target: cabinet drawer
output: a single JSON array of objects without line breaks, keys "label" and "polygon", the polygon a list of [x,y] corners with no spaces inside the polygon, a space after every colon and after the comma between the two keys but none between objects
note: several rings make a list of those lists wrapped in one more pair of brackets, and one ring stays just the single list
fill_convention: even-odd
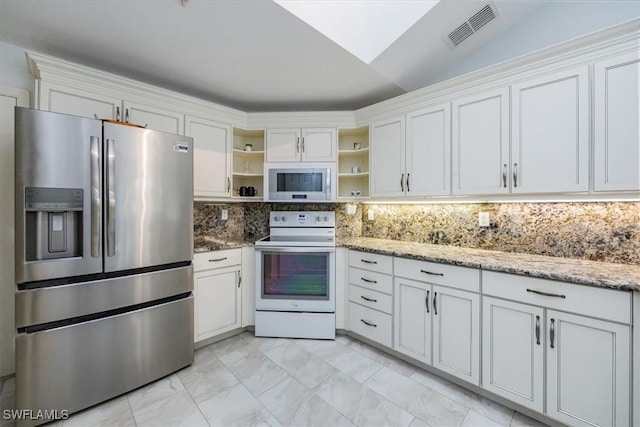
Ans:
[{"label": "cabinet drawer", "polygon": [[350,330],[356,333],[381,344],[390,347],[392,346],[392,319],[391,315],[379,312],[351,302],[349,304],[349,320]]},{"label": "cabinet drawer", "polygon": [[227,250],[224,250],[194,254],[193,262],[194,270],[195,272],[205,270],[231,266],[241,264],[241,249],[231,249]]},{"label": "cabinet drawer", "polygon": [[[569,283],[489,271],[483,271],[483,294],[503,298],[554,309],[629,324],[631,323],[631,292],[619,291]],[[541,295],[539,291],[550,295]]]},{"label": "cabinet drawer", "polygon": [[438,263],[414,260],[403,258],[394,258],[394,270],[396,276],[429,283],[437,284],[474,292],[479,292],[480,274],[480,270],[471,268],[461,267]]},{"label": "cabinet drawer", "polygon": [[349,283],[355,285],[371,289],[375,291],[386,293],[390,295],[392,294],[393,287],[392,276],[388,275],[364,270],[353,267],[349,269]]},{"label": "cabinet drawer", "polygon": [[392,296],[355,285],[349,285],[349,300],[356,303],[390,314],[392,314]]},{"label": "cabinet drawer", "polygon": [[389,256],[357,251],[350,251],[350,266],[372,271],[388,274],[392,274],[392,257]]}]

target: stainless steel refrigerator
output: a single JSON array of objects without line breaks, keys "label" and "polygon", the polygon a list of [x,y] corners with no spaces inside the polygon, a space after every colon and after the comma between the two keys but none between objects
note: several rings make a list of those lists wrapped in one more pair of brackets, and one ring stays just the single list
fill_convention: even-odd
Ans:
[{"label": "stainless steel refrigerator", "polygon": [[[193,284],[191,263],[193,246],[192,139],[127,125],[16,107],[15,123],[16,147],[15,227],[16,231],[16,407],[58,415],[64,411],[75,412],[136,388],[193,363]],[[39,424],[48,420],[31,419],[21,424]]]}]

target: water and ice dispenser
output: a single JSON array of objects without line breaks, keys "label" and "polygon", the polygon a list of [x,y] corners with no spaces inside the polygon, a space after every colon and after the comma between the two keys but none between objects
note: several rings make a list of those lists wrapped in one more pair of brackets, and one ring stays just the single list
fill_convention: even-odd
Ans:
[{"label": "water and ice dispenser", "polygon": [[76,189],[26,187],[25,192],[25,255],[26,261],[35,261],[82,256],[83,228],[82,224],[83,216],[83,189]]}]

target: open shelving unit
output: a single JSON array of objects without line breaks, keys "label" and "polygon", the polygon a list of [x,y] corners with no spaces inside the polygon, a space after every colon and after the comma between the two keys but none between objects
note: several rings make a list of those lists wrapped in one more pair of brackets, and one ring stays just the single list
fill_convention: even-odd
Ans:
[{"label": "open shelving unit", "polygon": [[[348,198],[353,199],[369,197],[369,173],[370,169],[369,162],[369,152],[370,148],[369,139],[369,126],[364,126],[358,128],[338,130],[338,198]],[[353,148],[356,143],[361,144],[359,149]]]},{"label": "open shelving unit", "polygon": [[[250,130],[238,128],[233,128],[232,167],[232,198],[251,200],[261,200],[263,197],[263,180],[265,152],[265,133],[264,129]],[[243,197],[239,196],[238,191],[241,186],[251,186],[256,188],[259,193],[253,197]],[[248,152],[245,148],[246,144],[252,144],[252,150]]]}]

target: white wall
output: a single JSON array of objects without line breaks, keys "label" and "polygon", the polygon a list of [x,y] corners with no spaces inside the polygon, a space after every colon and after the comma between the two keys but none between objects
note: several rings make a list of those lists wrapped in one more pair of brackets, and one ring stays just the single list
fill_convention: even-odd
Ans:
[{"label": "white wall", "polygon": [[630,1],[610,0],[606,1],[580,0],[549,1],[541,6],[522,22],[503,34],[496,40],[487,44],[466,58],[436,77],[430,84],[446,80],[491,65],[495,64],[584,35],[636,18],[640,17],[640,1]]},{"label": "white wall", "polygon": [[10,44],[0,41],[0,86],[3,86],[27,90],[33,93],[34,85],[34,78],[29,74],[25,56],[25,48]]}]

